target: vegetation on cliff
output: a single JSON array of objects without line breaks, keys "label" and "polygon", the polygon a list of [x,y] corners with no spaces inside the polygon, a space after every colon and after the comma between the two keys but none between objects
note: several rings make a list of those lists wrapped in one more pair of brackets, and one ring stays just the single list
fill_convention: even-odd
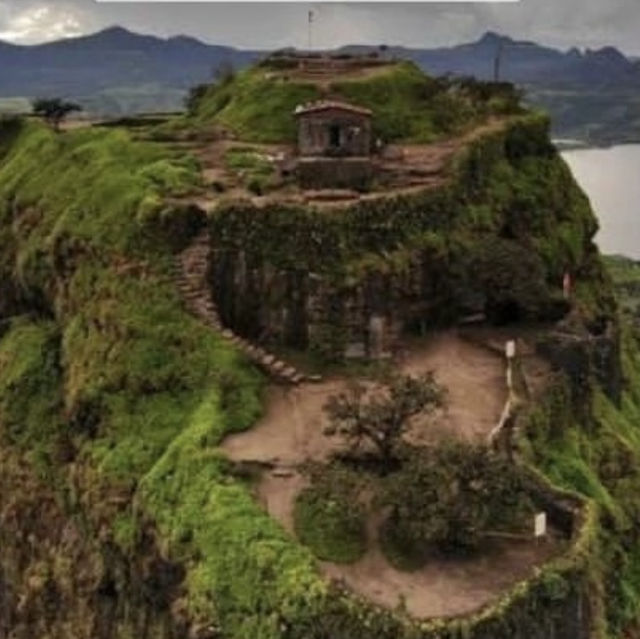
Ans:
[{"label": "vegetation on cliff", "polygon": [[31,457],[40,473],[54,478],[61,497],[73,493],[72,504],[84,503],[83,515],[95,524],[98,543],[115,543],[125,550],[135,548],[147,520],[155,521],[157,542],[177,558],[200,557],[187,572],[186,606],[190,614],[220,625],[232,636],[276,636],[278,625],[300,613],[325,588],[314,573],[310,556],[294,545],[254,502],[242,481],[235,478],[216,446],[226,432],[248,427],[260,412],[260,378],[229,346],[182,310],[171,277],[171,252],[177,229],[189,224],[188,212],[162,208],[163,197],[188,191],[198,179],[192,164],[158,147],[136,144],[122,131],[83,130],[58,136],[40,125],[9,122],[2,124],[3,154],[0,165],[2,245],[2,282],[13,282],[15,301],[3,325],[0,412],[2,445]]},{"label": "vegetation on cliff", "polygon": [[[87,129],[58,135],[35,122],[0,121],[0,444],[12,470],[21,458],[54,492],[65,515],[81,524],[106,561],[118,552],[133,562],[146,544],[184,572],[183,579],[152,581],[140,603],[156,613],[167,637],[176,617],[188,618],[204,637],[283,639],[494,638],[512,636],[545,637],[575,600],[590,588],[596,629],[604,636],[606,622],[613,637],[638,617],[640,558],[632,522],[638,519],[640,386],[640,357],[632,334],[626,333],[621,356],[627,385],[605,394],[604,377],[612,379],[618,352],[607,357],[593,345],[616,318],[609,282],[592,239],[597,226],[586,200],[548,140],[546,119],[526,115],[472,144],[451,169],[451,183],[436,190],[377,200],[334,211],[272,206],[259,211],[248,203],[228,202],[205,220],[200,212],[178,201],[200,184],[196,163],[160,145],[133,141],[125,130]],[[567,365],[566,376],[528,418],[522,444],[525,457],[556,484],[575,493],[565,499],[590,499],[576,520],[572,550],[485,611],[465,619],[416,623],[399,612],[380,610],[329,586],[318,575],[311,552],[296,543],[253,501],[245,470],[232,465],[217,447],[226,434],[248,428],[260,415],[262,379],[225,341],[183,311],[172,278],[172,257],[205,223],[210,225],[222,248],[252,247],[254,259],[282,270],[318,273],[342,291],[374,277],[387,277],[409,296],[429,294],[436,312],[433,324],[450,322],[478,305],[497,321],[557,320],[569,310],[562,296],[562,277],[568,270],[574,278],[575,321],[584,329],[583,341],[593,347],[578,374]],[[418,79],[409,65],[400,65],[373,77],[339,85],[343,95],[380,110],[381,133],[392,139],[428,139],[490,115],[492,106],[477,110],[462,90],[438,107],[455,114],[454,122],[439,122],[436,111],[415,111],[437,88],[430,79]],[[266,77],[262,67],[237,76],[205,96],[195,119],[229,126],[241,135],[279,141],[292,135],[290,112],[298,102],[316,97],[316,88]],[[363,533],[360,517],[318,491],[305,493],[296,516],[311,548],[320,544],[314,526],[319,517],[333,532],[347,529],[349,542],[338,552],[344,561],[359,556]],[[123,606],[113,636],[143,636],[151,627]],[[127,578],[104,571],[95,589],[116,599],[127,594]],[[309,345],[327,352],[342,341],[339,307],[334,322]],[[418,261],[428,277],[419,291],[411,290],[407,266]],[[390,86],[407,101],[385,114],[382,106]],[[8,518],[2,508],[1,524],[19,536],[28,523]],[[417,113],[409,131],[393,113]],[[41,583],[53,582],[65,556],[61,555]],[[15,496],[26,499],[32,482],[16,482]],[[91,629],[65,626],[66,633],[91,637]]]},{"label": "vegetation on cliff", "polygon": [[[485,312],[495,322],[560,319],[568,309],[561,286],[567,272],[575,283],[575,301],[583,317],[592,322],[615,311],[608,281],[592,239],[598,227],[585,195],[580,191],[566,165],[548,141],[548,121],[541,115],[517,117],[502,129],[482,137],[465,150],[449,170],[449,181],[442,188],[410,192],[389,193],[389,197],[364,200],[349,206],[327,209],[271,203],[259,208],[244,199],[221,202],[208,218],[218,249],[233,265],[233,256],[244,246],[251,246],[250,264],[258,273],[268,265],[282,272],[297,272],[303,281],[309,272],[323,277],[326,313],[307,334],[305,346],[329,359],[343,353],[348,339],[346,304],[366,291],[375,296],[371,304],[383,304],[391,315],[396,308],[407,309],[403,319],[420,330],[449,323],[469,313]],[[258,317],[254,309],[272,310],[283,301],[277,286],[256,290],[248,300],[237,296],[228,312],[229,319]],[[306,329],[303,316],[299,320],[302,329],[293,337],[299,342]],[[220,295],[219,305],[226,313],[228,300]]]}]

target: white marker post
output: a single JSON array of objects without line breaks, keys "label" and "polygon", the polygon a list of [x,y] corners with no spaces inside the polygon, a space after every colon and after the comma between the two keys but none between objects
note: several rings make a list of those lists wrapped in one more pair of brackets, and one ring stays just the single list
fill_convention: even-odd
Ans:
[{"label": "white marker post", "polygon": [[539,540],[547,535],[547,516],[546,512],[540,512],[535,514],[534,519],[534,536],[536,540]]},{"label": "white marker post", "polygon": [[513,372],[512,361],[515,357],[516,353],[516,344],[515,340],[510,340],[506,342],[505,352],[507,359],[506,381],[508,389],[512,392],[513,386]]}]

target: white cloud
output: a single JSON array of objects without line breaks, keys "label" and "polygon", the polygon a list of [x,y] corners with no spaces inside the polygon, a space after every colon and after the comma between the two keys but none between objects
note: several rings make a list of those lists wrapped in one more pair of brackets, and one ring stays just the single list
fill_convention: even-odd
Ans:
[{"label": "white cloud", "polygon": [[56,8],[50,5],[41,4],[29,8],[25,10],[12,12],[8,15],[0,14],[3,19],[0,25],[0,40],[26,44],[40,42],[79,35],[82,31],[82,27],[78,18],[73,12],[66,8]]}]

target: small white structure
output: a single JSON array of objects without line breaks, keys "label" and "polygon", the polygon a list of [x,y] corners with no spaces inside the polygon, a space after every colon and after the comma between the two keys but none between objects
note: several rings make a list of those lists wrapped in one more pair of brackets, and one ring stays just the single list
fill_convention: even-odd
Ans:
[{"label": "small white structure", "polygon": [[547,532],[547,516],[546,512],[538,512],[534,517],[534,538],[539,539],[546,536]]}]

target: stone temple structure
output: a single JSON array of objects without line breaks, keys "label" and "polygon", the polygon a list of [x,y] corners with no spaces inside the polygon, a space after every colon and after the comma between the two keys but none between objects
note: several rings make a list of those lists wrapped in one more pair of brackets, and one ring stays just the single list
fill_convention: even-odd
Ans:
[{"label": "stone temple structure", "polygon": [[373,147],[372,132],[372,112],[368,109],[342,101],[323,100],[298,106],[294,112],[298,127],[298,163],[297,170],[300,183],[304,188],[347,188],[365,191],[373,176],[371,156]]}]

